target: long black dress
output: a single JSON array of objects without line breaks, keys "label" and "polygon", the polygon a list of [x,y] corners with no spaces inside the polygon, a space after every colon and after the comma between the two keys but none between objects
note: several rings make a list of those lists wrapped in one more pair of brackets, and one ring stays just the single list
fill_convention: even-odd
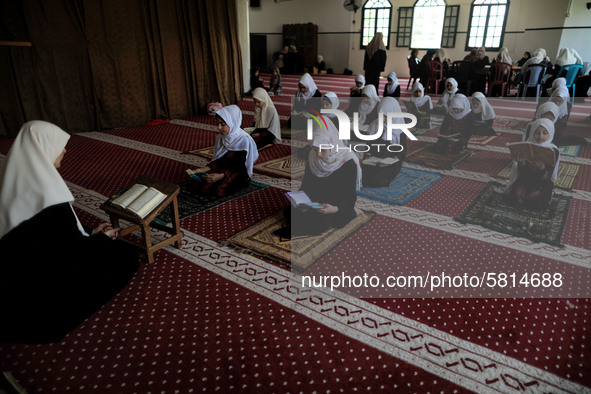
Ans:
[{"label": "long black dress", "polygon": [[211,162],[207,165],[210,169],[209,173],[221,173],[225,176],[219,181],[212,183],[201,181],[195,181],[193,184],[193,191],[198,194],[210,197],[222,197],[233,193],[249,184],[250,180],[245,164],[247,153],[246,151],[228,151],[221,157]]},{"label": "long black dress", "polygon": [[379,90],[379,83],[380,73],[384,71],[387,58],[386,51],[382,50],[377,50],[370,59],[366,51],[365,55],[363,68],[365,72],[366,84],[371,84],[375,86],[377,93]]},{"label": "long black dress", "polygon": [[48,207],[11,230],[0,241],[2,260],[0,264],[0,313],[3,321],[0,325],[0,342],[47,343],[59,341],[125,287],[138,269],[138,258],[136,250],[131,246],[119,240],[114,241],[103,234],[85,236],[80,233],[76,219],[68,202]]}]

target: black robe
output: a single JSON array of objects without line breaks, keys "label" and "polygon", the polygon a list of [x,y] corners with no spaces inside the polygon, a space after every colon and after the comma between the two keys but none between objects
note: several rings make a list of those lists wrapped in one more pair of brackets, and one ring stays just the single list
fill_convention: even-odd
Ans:
[{"label": "black robe", "polygon": [[[0,266],[0,312],[3,322],[0,326],[0,342],[46,343],[59,341],[125,287],[138,269],[138,258],[136,249],[120,240],[112,240],[104,234],[85,236],[78,230],[76,218],[68,202],[47,208],[14,228],[0,240],[2,259]],[[88,234],[93,230],[87,229]]]},{"label": "black robe", "polygon": [[400,96],[400,85],[398,85],[394,92],[392,94],[388,94],[387,91],[387,84],[384,89],[383,95],[384,99],[386,97],[390,97],[399,98]]},{"label": "black robe", "polygon": [[207,165],[210,169],[209,174],[218,173],[225,174],[222,179],[213,183],[195,180],[193,184],[193,192],[203,196],[216,197],[226,196],[233,193],[249,184],[250,180],[245,164],[247,151],[228,151],[221,157],[211,162]]},{"label": "black robe", "polygon": [[370,59],[366,50],[364,60],[364,65],[363,67],[365,71],[366,85],[369,84],[375,85],[376,91],[379,91],[379,83],[380,73],[384,71],[387,58],[386,51],[382,50],[377,50]]}]

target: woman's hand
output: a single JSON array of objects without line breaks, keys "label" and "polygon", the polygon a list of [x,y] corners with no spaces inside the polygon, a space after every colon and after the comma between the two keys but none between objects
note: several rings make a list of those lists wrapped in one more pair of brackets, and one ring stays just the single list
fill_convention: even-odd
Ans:
[{"label": "woman's hand", "polygon": [[201,168],[197,168],[192,171],[195,173],[205,173],[209,171],[211,169],[208,167],[199,167]]},{"label": "woman's hand", "polygon": [[321,204],[325,207],[321,209],[318,209],[318,212],[322,214],[334,214],[338,212],[338,208],[339,207],[328,204]]},{"label": "woman's hand", "polygon": [[211,174],[207,174],[202,177],[206,182],[210,183],[214,183],[223,179],[224,178],[224,174],[222,173],[209,173]]},{"label": "woman's hand", "polygon": [[119,227],[113,228],[114,227],[109,227],[109,228],[102,232],[102,233],[106,235],[113,240],[117,239],[120,229]]},{"label": "woman's hand", "polygon": [[102,222],[96,227],[92,230],[92,234],[90,235],[95,235],[100,233],[104,233],[106,231],[110,228],[112,228],[112,226],[110,223],[106,222]]}]

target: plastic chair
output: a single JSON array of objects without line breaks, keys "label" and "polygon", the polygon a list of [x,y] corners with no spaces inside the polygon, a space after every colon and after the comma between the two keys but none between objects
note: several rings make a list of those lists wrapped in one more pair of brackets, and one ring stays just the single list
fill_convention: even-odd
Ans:
[{"label": "plastic chair", "polygon": [[490,79],[488,85],[487,96],[491,97],[493,90],[494,86],[501,85],[501,97],[506,97],[506,89],[511,77],[512,71],[512,65],[507,63],[499,62],[494,62],[491,67]]},{"label": "plastic chair", "polygon": [[431,88],[434,84],[434,94],[438,95],[439,86],[443,78],[443,66],[441,62],[437,61],[428,61],[427,66],[428,76],[426,89],[431,93],[433,93],[433,90]]},{"label": "plastic chair", "polygon": [[569,65],[563,65],[557,74],[557,78],[562,76],[562,72],[566,70],[566,74],[564,77],[566,80],[566,87],[568,88],[572,87],[572,102],[574,105],[575,89],[575,80],[577,76],[581,73],[583,69],[583,65],[575,64]]},{"label": "plastic chair", "polygon": [[452,64],[452,75],[458,83],[458,87],[466,96],[470,96],[472,93],[471,89],[472,83],[474,79],[474,63],[467,61],[454,61]]},{"label": "plastic chair", "polygon": [[410,76],[408,81],[406,90],[408,91],[409,90],[409,86],[411,86],[411,80],[413,85],[417,80],[420,76],[419,75],[418,63],[417,65],[416,60],[413,65],[413,61],[410,56],[407,56],[407,62],[409,69]]},{"label": "plastic chair", "polygon": [[536,102],[538,102],[542,81],[545,75],[546,71],[546,65],[539,64],[535,64],[528,67],[525,73],[523,81],[520,87],[519,94],[523,101],[528,94],[528,93],[531,88],[536,88]]}]

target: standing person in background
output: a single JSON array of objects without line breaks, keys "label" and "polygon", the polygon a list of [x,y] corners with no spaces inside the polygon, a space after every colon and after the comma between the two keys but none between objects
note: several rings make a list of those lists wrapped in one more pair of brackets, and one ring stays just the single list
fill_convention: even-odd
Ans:
[{"label": "standing person in background", "polygon": [[367,84],[374,85],[377,92],[379,88],[379,83],[380,73],[384,71],[387,57],[386,50],[383,40],[383,34],[379,31],[367,46],[364,59],[364,67]]},{"label": "standing person in background", "polygon": [[289,69],[290,71],[290,66],[289,61],[290,63],[289,54],[289,46],[285,45],[282,50],[278,53],[277,59],[275,64],[279,69],[280,73],[286,73]]},{"label": "standing person in background", "polygon": [[487,56],[485,47],[481,46],[477,51],[477,58],[474,62],[474,73],[475,81],[474,87],[471,91],[478,91],[484,93],[486,92],[486,79],[487,77],[486,66],[490,65],[489,57]]}]

